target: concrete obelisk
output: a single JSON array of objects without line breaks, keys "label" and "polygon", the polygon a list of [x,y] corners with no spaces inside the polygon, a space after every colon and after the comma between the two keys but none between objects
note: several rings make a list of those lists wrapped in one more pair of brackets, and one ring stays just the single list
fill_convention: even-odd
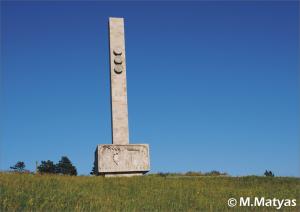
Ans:
[{"label": "concrete obelisk", "polygon": [[125,46],[124,33],[124,19],[120,18],[109,18],[110,52],[110,68],[111,86],[112,126],[112,144],[129,144],[128,121],[128,112],[127,97],[126,74]]},{"label": "concrete obelisk", "polygon": [[149,148],[148,144],[129,144],[128,115],[127,92],[126,69],[125,44],[124,33],[124,18],[109,18],[109,29],[110,51],[110,60],[111,98],[112,144],[104,144],[98,145],[95,154],[95,163],[98,174],[108,176],[127,176],[142,175],[150,170]]}]

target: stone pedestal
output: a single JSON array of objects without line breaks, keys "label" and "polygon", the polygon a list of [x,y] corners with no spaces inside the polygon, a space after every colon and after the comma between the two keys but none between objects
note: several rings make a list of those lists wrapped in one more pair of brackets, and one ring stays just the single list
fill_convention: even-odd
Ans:
[{"label": "stone pedestal", "polygon": [[149,171],[150,169],[149,150],[149,146],[146,144],[139,144],[117,145],[112,144],[110,145],[105,144],[101,145],[98,145],[96,151],[96,164],[95,164],[98,169],[98,174],[110,177],[111,176],[134,176],[141,175]]}]

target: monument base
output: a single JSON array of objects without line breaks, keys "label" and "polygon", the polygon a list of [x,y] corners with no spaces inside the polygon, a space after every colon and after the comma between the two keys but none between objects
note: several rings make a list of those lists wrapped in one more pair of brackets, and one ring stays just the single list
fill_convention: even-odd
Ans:
[{"label": "monument base", "polygon": [[95,164],[99,175],[103,175],[107,177],[130,176],[137,176],[142,175],[149,171],[150,169],[149,150],[149,146],[146,144],[135,144],[119,145],[111,144],[109,145],[105,144],[103,145],[98,145],[95,154]]},{"label": "monument base", "polygon": [[101,174],[102,176],[107,177],[128,177],[137,176],[141,176],[145,173],[139,172],[130,172],[126,173],[105,173]]}]

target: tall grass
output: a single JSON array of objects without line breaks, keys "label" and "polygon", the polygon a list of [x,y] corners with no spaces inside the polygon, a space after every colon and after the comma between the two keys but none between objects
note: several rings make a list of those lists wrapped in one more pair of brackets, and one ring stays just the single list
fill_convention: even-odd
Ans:
[{"label": "tall grass", "polygon": [[[222,211],[233,210],[227,206],[228,198],[233,197],[238,198],[241,196],[273,198],[284,199],[297,199],[298,206],[300,203],[300,179],[279,177],[272,178],[266,177],[224,177],[220,176],[216,177],[211,176],[189,177],[171,177],[149,176],[125,178],[112,178],[81,176],[77,177],[73,176],[39,175],[25,174],[0,173],[0,211]],[[253,208],[249,208],[236,207],[235,210],[266,210],[275,211],[274,207]],[[285,210],[296,211],[300,211],[300,206],[295,207],[286,207]]]}]

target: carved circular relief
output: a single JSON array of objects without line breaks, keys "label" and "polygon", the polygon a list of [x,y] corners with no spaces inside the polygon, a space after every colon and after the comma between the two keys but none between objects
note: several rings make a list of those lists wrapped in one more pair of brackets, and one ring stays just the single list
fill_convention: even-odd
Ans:
[{"label": "carved circular relief", "polygon": [[116,64],[122,64],[122,58],[120,56],[116,56],[118,57],[115,57],[114,62]]},{"label": "carved circular relief", "polygon": [[121,55],[122,53],[122,49],[120,48],[115,48],[113,51],[114,54],[117,55]]},{"label": "carved circular relief", "polygon": [[114,68],[115,73],[120,74],[121,74],[123,70],[122,67],[123,66],[118,65],[117,64]]}]

